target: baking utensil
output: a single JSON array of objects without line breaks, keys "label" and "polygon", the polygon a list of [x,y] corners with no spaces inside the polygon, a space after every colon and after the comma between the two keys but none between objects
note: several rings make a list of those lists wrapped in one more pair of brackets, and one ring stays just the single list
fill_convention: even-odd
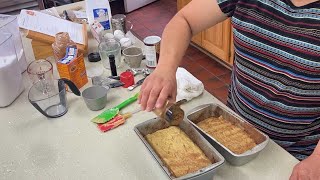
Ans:
[{"label": "baking utensil", "polygon": [[138,97],[139,93],[136,94],[128,99],[124,101],[118,105],[112,108],[105,111],[96,117],[91,120],[92,122],[97,123],[105,123],[107,122],[117,115],[121,109],[134,102],[138,99]]},{"label": "baking utensil", "polygon": [[186,98],[175,103],[167,109],[166,108],[164,119],[171,125],[177,126],[183,121],[185,113],[184,112],[180,107],[183,103],[187,102]]},{"label": "baking utensil", "polygon": [[148,68],[145,68],[141,71],[143,71],[143,75],[146,77],[150,75],[152,72],[152,70]]},{"label": "baking utensil", "polygon": [[81,94],[79,90],[73,82],[67,79],[61,79],[57,80],[54,80],[52,84],[44,84],[42,80],[34,84],[30,89],[28,95],[29,102],[41,113],[45,116],[49,118],[54,118],[62,116],[67,113],[68,107],[67,109],[67,104],[66,89],[65,85],[69,85],[68,86],[75,95],[80,96]]},{"label": "baking utensil", "polygon": [[145,121],[135,126],[134,130],[151,154],[158,163],[162,170],[167,174],[170,179],[175,180],[210,180],[214,179],[215,171],[223,165],[225,161],[224,157],[214,148],[207,142],[205,138],[198,133],[188,122],[184,121],[180,123],[179,127],[203,152],[212,162],[212,164],[197,171],[192,173],[190,173],[178,178],[174,177],[170,170],[166,166],[164,162],[157,154],[153,149],[146,139],[146,135],[150,134],[162,129],[168,128],[169,126],[168,124],[159,118],[155,118],[150,120]]},{"label": "baking utensil", "polygon": [[87,106],[90,110],[95,111],[103,109],[106,106],[107,102],[107,94],[110,88],[107,86],[92,86],[90,87],[89,87],[82,92],[82,96]]},{"label": "baking utensil", "polygon": [[124,56],[124,60],[127,65],[131,68],[139,68],[141,64],[143,57],[142,49],[138,47],[132,46],[123,50],[122,52]]},{"label": "baking utensil", "polygon": [[181,100],[175,103],[170,103],[172,102],[167,101],[166,105],[162,108],[154,109],[153,111],[156,115],[164,120],[171,126],[177,126],[183,121],[185,113],[184,112],[180,107],[183,103],[187,102],[186,98]]},{"label": "baking utensil", "polygon": [[137,87],[141,85],[142,85],[143,81],[144,83],[145,78],[141,79],[137,82],[137,83],[133,85],[128,87],[127,89],[130,91],[131,91]]},{"label": "baking utensil", "polygon": [[129,71],[124,71],[126,72],[122,72],[120,75],[120,81],[124,83],[124,86],[122,87],[127,88],[130,86],[134,84],[134,75]]},{"label": "baking utensil", "polygon": [[143,74],[145,77],[151,74],[152,72],[152,70],[148,68],[132,68],[125,71],[129,71],[132,72],[134,76],[138,75],[139,74]]},{"label": "baking utensil", "polygon": [[115,81],[117,82],[113,82],[109,84],[110,89],[111,88],[115,88],[120,87],[124,85],[124,83],[120,81]]},{"label": "baking utensil", "polygon": [[124,83],[122,83],[122,82],[118,80],[113,80],[118,78],[110,76],[109,77],[97,76],[96,76],[92,78],[92,85],[101,86],[109,88],[113,88],[120,87],[124,85]]},{"label": "baking utensil", "polygon": [[53,82],[53,66],[51,62],[47,60],[43,59],[39,59],[41,60],[35,60],[28,64],[27,70],[29,77],[33,84],[37,83],[39,81],[45,81],[49,84]]},{"label": "baking utensil", "polygon": [[130,112],[123,114],[119,114],[116,116],[111,120],[106,123],[102,124],[98,124],[98,129],[99,127],[100,131],[105,132],[115,128],[125,123],[128,118],[132,117],[132,115],[141,111],[141,108],[138,109],[132,112]]},{"label": "baking utensil", "polygon": [[[230,164],[237,166],[243,165],[249,162],[255,158],[265,148],[269,141],[269,137],[265,134],[257,129],[246,121],[241,117],[234,112],[218,104],[205,104],[196,107],[188,112],[186,116],[187,120],[206,138],[208,142],[220,152]],[[241,154],[236,154],[231,151],[218,141],[200,128],[197,124],[198,123],[210,117],[218,117],[222,115],[223,119],[224,119],[246,131],[255,142],[258,145],[252,149]]]}]

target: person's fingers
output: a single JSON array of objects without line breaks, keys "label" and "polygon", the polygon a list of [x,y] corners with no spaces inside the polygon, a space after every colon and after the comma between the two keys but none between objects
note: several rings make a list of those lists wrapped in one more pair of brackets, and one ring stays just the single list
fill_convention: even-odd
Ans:
[{"label": "person's fingers", "polygon": [[151,111],[155,106],[155,104],[157,100],[162,89],[162,86],[156,86],[151,90],[147,104],[146,112],[147,111]]},{"label": "person's fingers", "polygon": [[289,180],[298,180],[297,173],[295,172],[293,172],[290,177]]},{"label": "person's fingers", "polygon": [[169,96],[170,90],[166,87],[162,89],[156,103],[155,107],[158,108],[162,108],[167,101]]},{"label": "person's fingers", "polygon": [[141,87],[138,99],[138,103],[141,104],[141,101],[143,96],[143,92],[148,83],[149,83],[148,78],[149,77],[147,77],[141,86]]},{"label": "person's fingers", "polygon": [[296,165],[293,169],[291,176],[290,176],[289,180],[299,180],[298,173],[298,165]]},{"label": "person's fingers", "polygon": [[142,95],[140,102],[141,108],[142,110],[146,110],[146,108],[149,97],[150,92],[152,87],[151,87],[147,85],[144,89],[140,92]]},{"label": "person's fingers", "polygon": [[143,90],[141,88],[138,98],[138,104],[141,104],[142,92]]},{"label": "person's fingers", "polygon": [[[143,87],[141,87],[138,99],[138,103],[141,104],[142,98],[144,94],[143,92],[145,88]],[[145,83],[146,83],[146,82],[145,81]]]},{"label": "person's fingers", "polygon": [[174,88],[171,93],[170,98],[173,102],[176,102],[177,90],[177,88]]}]

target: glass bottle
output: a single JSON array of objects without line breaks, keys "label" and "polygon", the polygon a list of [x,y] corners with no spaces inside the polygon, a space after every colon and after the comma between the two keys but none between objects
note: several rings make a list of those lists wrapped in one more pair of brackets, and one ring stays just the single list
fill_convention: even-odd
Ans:
[{"label": "glass bottle", "polygon": [[66,54],[66,47],[70,45],[77,45],[71,39],[68,33],[66,32],[59,32],[61,33],[57,33],[55,37],[55,41],[52,45],[54,57],[56,61],[58,61],[63,58]]}]

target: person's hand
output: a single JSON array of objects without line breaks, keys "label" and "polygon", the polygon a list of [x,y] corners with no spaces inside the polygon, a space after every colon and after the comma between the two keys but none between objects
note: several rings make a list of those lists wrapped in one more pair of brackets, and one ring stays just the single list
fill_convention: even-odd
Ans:
[{"label": "person's hand", "polygon": [[297,164],[293,169],[293,171],[291,175],[290,180],[319,180],[320,178],[320,154],[312,154],[311,156]]},{"label": "person's hand", "polygon": [[154,109],[154,107],[159,108],[163,107],[164,103],[168,100],[173,101],[175,101],[177,92],[176,75],[176,71],[164,68],[165,69],[156,68],[145,80],[141,88],[139,98],[139,102],[141,105],[142,110],[150,111]]}]

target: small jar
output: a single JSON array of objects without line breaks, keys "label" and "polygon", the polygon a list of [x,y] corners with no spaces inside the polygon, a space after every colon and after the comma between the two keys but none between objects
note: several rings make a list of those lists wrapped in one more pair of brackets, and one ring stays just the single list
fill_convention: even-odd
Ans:
[{"label": "small jar", "polygon": [[67,46],[72,45],[77,45],[71,39],[68,33],[66,32],[59,32],[61,33],[57,33],[55,37],[55,41],[52,45],[54,57],[56,61],[58,61],[63,58],[66,54],[66,50]]},{"label": "small jar", "polygon": [[124,33],[126,33],[127,32],[126,27],[126,16],[122,14],[117,14],[111,17],[113,18],[111,20],[113,32],[116,30],[120,30]]}]

